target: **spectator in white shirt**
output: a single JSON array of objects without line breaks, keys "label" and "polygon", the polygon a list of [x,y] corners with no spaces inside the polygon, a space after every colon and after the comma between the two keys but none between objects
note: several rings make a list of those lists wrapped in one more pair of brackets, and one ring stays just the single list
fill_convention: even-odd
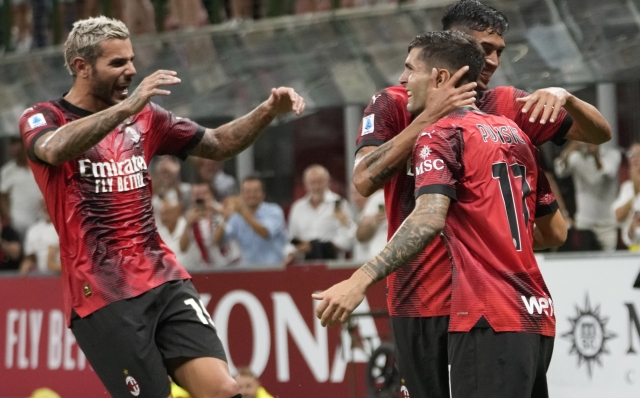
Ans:
[{"label": "spectator in white shirt", "polygon": [[311,165],[304,171],[303,180],[304,186],[307,193],[304,197],[294,202],[291,208],[289,218],[289,235],[298,252],[304,255],[305,260],[324,259],[335,259],[344,256],[344,252],[350,250],[353,244],[352,219],[352,212],[347,201],[329,189],[330,176],[326,168],[320,165]]},{"label": "spectator in white shirt", "polygon": [[190,184],[182,182],[180,175],[181,164],[178,158],[168,155],[155,158],[150,167],[152,180],[152,202],[157,217],[159,214],[160,208],[165,200],[177,203],[181,205],[183,209],[188,207],[191,189]]},{"label": "spectator in white shirt", "polygon": [[627,153],[629,164],[630,179],[626,181],[621,185],[618,197],[612,206],[616,219],[621,225],[621,237],[626,246],[631,246],[640,242],[640,143],[634,143]]},{"label": "spectator in white shirt", "polygon": [[54,273],[59,274],[61,270],[59,251],[59,239],[56,231],[47,211],[45,203],[41,198],[41,207],[38,213],[40,217],[38,221],[27,229],[24,246],[24,257],[20,266],[20,274],[23,276],[36,269],[39,273]]},{"label": "spectator in white shirt", "polygon": [[593,231],[604,251],[614,251],[617,245],[617,223],[610,204],[616,199],[618,181],[617,177],[622,155],[617,149],[572,141],[559,157],[555,159],[555,172],[560,178],[572,175],[576,194],[576,210],[574,228]]},{"label": "spectator in white shirt", "polygon": [[187,220],[182,215],[182,207],[176,200],[165,199],[160,206],[157,222],[157,226],[159,234],[164,243],[174,252],[179,263],[186,269],[191,270],[200,268],[200,257],[198,249],[193,241],[188,239],[182,239],[183,235],[189,234]]},{"label": "spectator in white shirt", "polygon": [[354,246],[353,255],[354,261],[363,262],[369,261],[385,247],[387,242],[388,227],[385,209],[384,194],[384,190],[380,189],[366,199],[366,202],[361,212],[355,235],[357,242]]},{"label": "spectator in white shirt", "polygon": [[28,227],[37,221],[40,207],[39,202],[42,198],[42,195],[27,161],[27,156],[21,137],[12,137],[10,140],[9,151],[12,159],[0,168],[0,216],[7,222],[23,237]]}]

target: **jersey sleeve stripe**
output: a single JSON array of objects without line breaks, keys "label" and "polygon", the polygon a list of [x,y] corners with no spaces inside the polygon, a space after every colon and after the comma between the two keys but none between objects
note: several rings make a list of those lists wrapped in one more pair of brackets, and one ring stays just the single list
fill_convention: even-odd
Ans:
[{"label": "jersey sleeve stripe", "polygon": [[447,196],[451,198],[452,200],[457,201],[456,189],[445,185],[435,184],[433,185],[423,186],[418,189],[415,195],[416,198],[422,195],[427,194],[442,194]]},{"label": "jersey sleeve stripe", "polygon": [[565,137],[568,131],[573,124],[573,120],[571,116],[567,114],[563,120],[558,130],[554,136],[551,141],[558,146],[563,146],[566,141]]},{"label": "jersey sleeve stripe", "polygon": [[368,146],[380,146],[386,142],[387,141],[385,141],[381,139],[368,139],[360,142],[356,147],[356,154],[362,148]]},{"label": "jersey sleeve stripe", "polygon": [[37,133],[36,134],[32,139],[29,146],[28,153],[29,158],[33,161],[36,162],[43,164],[47,164],[47,163],[38,158],[35,153],[35,145],[38,139],[45,134],[51,131],[55,131],[59,127],[52,127],[41,130]]},{"label": "jersey sleeve stripe", "polygon": [[554,199],[554,201],[547,205],[540,205],[536,206],[535,217],[536,218],[538,218],[549,215],[553,213],[560,208],[559,207],[558,203]]},{"label": "jersey sleeve stripe", "polygon": [[188,156],[192,149],[194,149],[197,145],[202,139],[205,133],[206,128],[200,126],[196,132],[193,137],[182,149],[176,156],[180,158],[183,162]]}]

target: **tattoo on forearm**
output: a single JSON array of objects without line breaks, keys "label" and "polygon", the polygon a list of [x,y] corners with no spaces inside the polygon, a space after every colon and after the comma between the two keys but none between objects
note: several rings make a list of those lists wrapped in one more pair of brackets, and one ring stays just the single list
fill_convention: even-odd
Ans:
[{"label": "tattoo on forearm", "polygon": [[97,144],[128,116],[122,111],[116,108],[92,115],[66,125],[59,129],[45,140],[42,146],[50,145],[53,153],[56,153],[56,158],[62,161],[71,160],[82,154]]},{"label": "tattoo on forearm", "polygon": [[388,180],[395,172],[396,170],[393,168],[386,167],[376,175],[369,178],[371,182],[375,185],[382,184]]},{"label": "tattoo on forearm", "polygon": [[383,278],[379,278],[375,270],[368,265],[368,263],[362,266],[361,269],[364,272],[373,280],[377,282],[378,281]]},{"label": "tattoo on forearm", "polygon": [[383,250],[374,259],[362,266],[361,270],[374,280],[379,281],[403,266],[421,252],[430,243],[437,237],[443,227],[450,201],[449,197],[438,194],[427,194],[419,197],[415,208]]},{"label": "tattoo on forearm", "polygon": [[272,121],[273,117],[262,108],[258,107],[250,113],[244,116],[222,126],[214,130],[208,129],[200,143],[194,149],[192,153],[193,155],[210,159],[221,160],[227,159],[236,155],[248,147],[260,136],[263,131]]},{"label": "tattoo on forearm", "polygon": [[393,141],[388,141],[371,152],[364,156],[364,160],[367,170],[372,174],[384,160],[387,154],[393,147]]}]

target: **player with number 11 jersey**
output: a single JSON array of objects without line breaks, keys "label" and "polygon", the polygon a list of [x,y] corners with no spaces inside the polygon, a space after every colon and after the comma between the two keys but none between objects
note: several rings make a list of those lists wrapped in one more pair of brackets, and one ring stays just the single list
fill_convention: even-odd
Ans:
[{"label": "player with number 11 jersey", "polygon": [[[439,241],[435,241],[405,267],[387,277],[388,292],[387,301],[390,315],[396,317],[428,317],[449,315],[450,307],[450,273],[436,264],[448,263],[449,259],[444,244]],[[392,139],[401,132],[411,123],[412,115],[406,110],[408,99],[406,89],[402,86],[393,86],[380,91],[373,97],[365,111],[357,143],[357,150],[370,146],[379,146]],[[513,120],[524,132],[535,146],[551,140],[560,144],[572,124],[572,119],[563,108],[554,123],[541,124],[537,122],[530,122],[522,111],[523,104],[515,100],[527,96],[528,92],[505,86],[479,93],[476,105],[480,110],[493,115],[503,115]],[[412,194],[415,181],[414,173],[408,163],[406,171],[397,173],[384,188],[390,239],[415,206],[415,199]],[[366,128],[370,121],[370,128]]]},{"label": "player with number 11 jersey", "polygon": [[[439,193],[450,197],[455,202],[449,207],[443,237],[449,250],[453,266],[451,316],[449,330],[453,332],[469,332],[483,316],[495,332],[523,332],[555,336],[555,322],[552,301],[537,264],[533,251],[533,217],[540,217],[556,209],[543,202],[544,210],[537,209],[538,197],[538,169],[535,155],[536,149],[514,122],[503,117],[488,115],[472,108],[461,108],[425,130],[417,140],[413,156],[413,169],[415,176],[415,194]],[[535,302],[538,312],[532,308],[531,302]]]}]

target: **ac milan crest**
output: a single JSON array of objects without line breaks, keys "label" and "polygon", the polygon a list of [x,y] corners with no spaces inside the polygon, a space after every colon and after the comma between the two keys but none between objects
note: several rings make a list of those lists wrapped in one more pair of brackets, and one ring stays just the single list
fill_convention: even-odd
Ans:
[{"label": "ac milan crest", "polygon": [[126,377],[125,381],[128,389],[131,393],[134,396],[138,396],[140,393],[140,388],[137,382],[133,377],[129,375],[129,376]]}]

